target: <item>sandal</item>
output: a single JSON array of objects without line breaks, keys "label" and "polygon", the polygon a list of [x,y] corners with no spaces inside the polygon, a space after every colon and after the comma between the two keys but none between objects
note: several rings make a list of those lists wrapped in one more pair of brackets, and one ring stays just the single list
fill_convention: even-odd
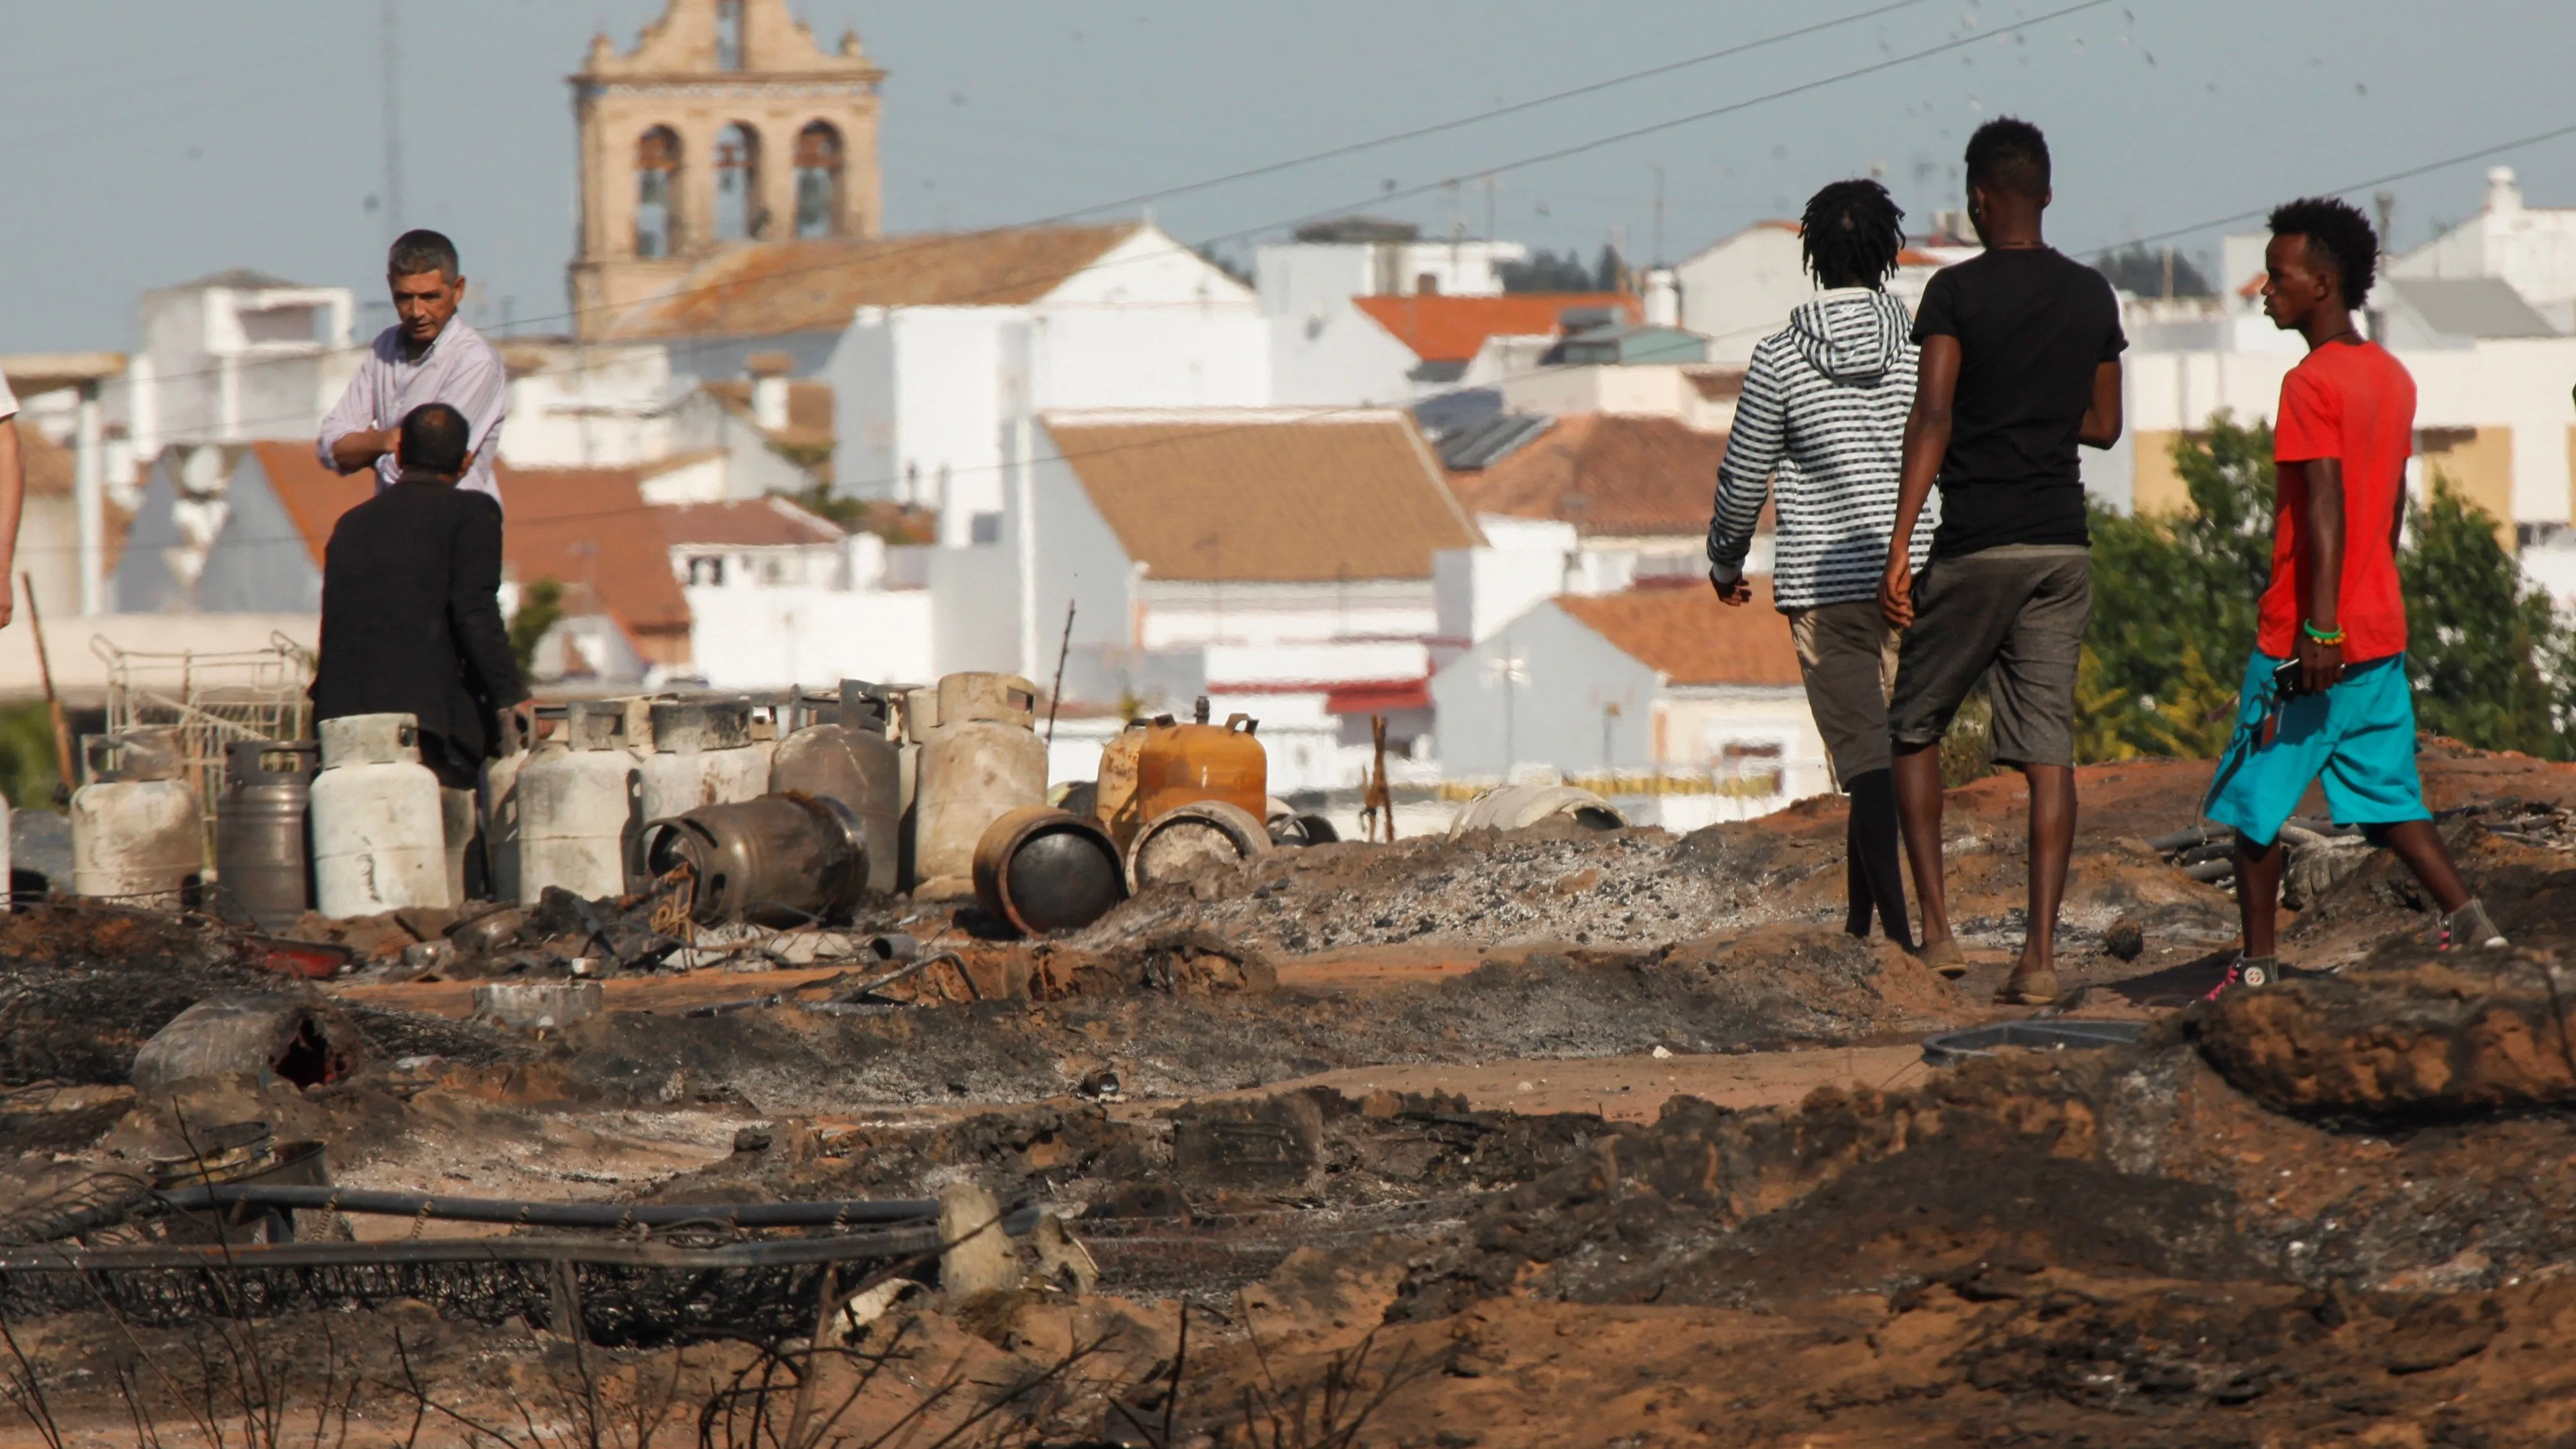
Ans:
[{"label": "sandal", "polygon": [[2010,1005],[2043,1006],[2052,1004],[2061,996],[2057,974],[2049,970],[2016,972],[1999,987],[1992,999],[1997,1004]]},{"label": "sandal", "polygon": [[1954,937],[1930,943],[1921,948],[1920,959],[1941,977],[1954,980],[1964,976],[1969,968],[1964,952]]},{"label": "sandal", "polygon": [[2480,899],[2472,898],[2459,909],[2444,916],[2441,922],[2437,950],[2444,952],[2507,946],[2508,942],[2486,911]]}]

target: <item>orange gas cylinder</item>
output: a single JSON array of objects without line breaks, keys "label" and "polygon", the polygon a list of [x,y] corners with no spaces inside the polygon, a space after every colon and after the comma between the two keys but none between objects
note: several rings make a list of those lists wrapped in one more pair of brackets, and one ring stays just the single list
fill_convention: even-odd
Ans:
[{"label": "orange gas cylinder", "polygon": [[1153,720],[1133,719],[1104,745],[1095,784],[1094,813],[1122,852],[1142,825],[1138,787],[1138,763],[1149,731],[1156,725],[1168,728],[1174,723],[1168,714]]},{"label": "orange gas cylinder", "polygon": [[1254,734],[1258,722],[1243,714],[1233,714],[1222,727],[1207,724],[1207,700],[1201,697],[1193,724],[1156,725],[1148,729],[1136,762],[1137,818],[1147,825],[1171,808],[1215,800],[1238,807],[1261,819],[1268,795],[1266,752]]}]

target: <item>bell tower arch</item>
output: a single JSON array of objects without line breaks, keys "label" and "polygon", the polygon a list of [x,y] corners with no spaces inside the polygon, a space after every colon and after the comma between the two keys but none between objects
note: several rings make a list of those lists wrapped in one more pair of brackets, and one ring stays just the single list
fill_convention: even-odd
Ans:
[{"label": "bell tower arch", "polygon": [[770,245],[799,239],[876,237],[882,228],[878,125],[882,71],[869,59],[855,33],[843,35],[837,54],[825,51],[782,0],[669,0],[664,13],[622,54],[605,34],[594,39],[582,71],[570,77],[577,122],[580,222],[570,286],[577,335],[595,335],[624,309],[676,287],[696,264],[721,247]]}]

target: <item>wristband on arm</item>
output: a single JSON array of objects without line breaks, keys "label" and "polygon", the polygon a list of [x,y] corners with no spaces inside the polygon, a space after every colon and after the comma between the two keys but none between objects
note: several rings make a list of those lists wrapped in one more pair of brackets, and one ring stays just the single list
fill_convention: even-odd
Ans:
[{"label": "wristband on arm", "polygon": [[2342,646],[2348,637],[2345,631],[2339,627],[2331,631],[2320,630],[2312,621],[2303,621],[2302,629],[2306,637],[2313,642],[2327,646]]}]

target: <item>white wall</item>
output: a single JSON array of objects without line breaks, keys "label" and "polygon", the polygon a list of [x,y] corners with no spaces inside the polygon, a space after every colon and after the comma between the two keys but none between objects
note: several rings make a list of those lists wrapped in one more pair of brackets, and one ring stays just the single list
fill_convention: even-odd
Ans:
[{"label": "white wall", "polygon": [[1710,400],[1702,396],[1681,364],[1586,365],[1552,368],[1504,378],[1501,385],[1506,409],[1563,416],[1597,413],[1670,417],[1703,431],[1722,431],[1732,426],[1736,399]]},{"label": "white wall", "polygon": [[513,344],[514,355],[536,354],[537,366],[509,383],[510,415],[503,429],[501,459],[515,467],[619,467],[660,458],[675,450],[668,407],[675,387],[667,349],[659,343],[617,344]]},{"label": "white wall", "polygon": [[1337,638],[1421,638],[1435,633],[1438,617],[1430,580],[1362,580],[1346,583],[1215,583],[1146,579],[1137,585],[1141,617],[1138,643],[1151,650],[1219,643],[1248,644],[1298,643]]},{"label": "white wall", "polygon": [[1816,289],[1803,268],[1800,238],[1795,231],[1774,223],[1759,223],[1718,242],[1685,260],[1674,269],[1681,285],[1682,327],[1709,338],[1708,359],[1712,362],[1747,362],[1759,341],[1782,326],[1795,306],[1813,296]]},{"label": "white wall", "polygon": [[[1445,665],[1432,679],[1439,755],[1444,774],[1453,779],[1504,776],[1511,765],[1546,764],[1566,772],[1645,768],[1650,764],[1653,735],[1650,707],[1660,691],[1655,672],[1616,648],[1552,603],[1541,603]],[[1518,660],[1517,677],[1506,683],[1504,661]],[[1618,716],[1606,717],[1605,706],[1618,705]]]},{"label": "white wall", "polygon": [[2560,330],[2576,329],[2576,208],[2532,208],[2527,205],[2509,166],[2490,169],[2482,212],[2391,263],[2388,274],[2401,277],[2497,277],[2507,281]]},{"label": "white wall", "polygon": [[731,690],[830,685],[845,677],[889,681],[933,679],[934,599],[927,590],[863,591],[810,585],[766,587],[690,587],[683,590],[692,614],[692,659],[710,687]]},{"label": "white wall", "polygon": [[1273,394],[1270,401],[1283,405],[1380,405],[1408,403],[1425,390],[1409,376],[1421,359],[1346,297],[1311,310],[1275,317],[1268,320]]},{"label": "white wall", "polygon": [[1446,644],[1471,644],[1483,640],[1533,607],[1565,591],[1579,543],[1574,525],[1551,520],[1529,520],[1481,514],[1477,521],[1489,546],[1462,550],[1444,550],[1434,554],[1434,583],[1438,637]]},{"label": "white wall", "polygon": [[1437,291],[1446,295],[1496,295],[1502,292],[1499,265],[1527,259],[1527,248],[1519,243],[1480,240],[1380,243],[1277,243],[1260,246],[1255,253],[1256,284],[1264,316],[1310,315],[1357,295],[1417,295],[1421,276],[1432,276]]},{"label": "white wall", "polygon": [[[191,286],[146,291],[138,303],[138,351],[125,373],[104,383],[101,402],[107,419],[124,422],[139,456],[148,457],[170,444],[311,437],[357,367],[364,350],[352,340],[353,296],[348,289],[291,287],[251,289]],[[303,318],[298,335],[283,335],[259,319],[283,315]]]}]

